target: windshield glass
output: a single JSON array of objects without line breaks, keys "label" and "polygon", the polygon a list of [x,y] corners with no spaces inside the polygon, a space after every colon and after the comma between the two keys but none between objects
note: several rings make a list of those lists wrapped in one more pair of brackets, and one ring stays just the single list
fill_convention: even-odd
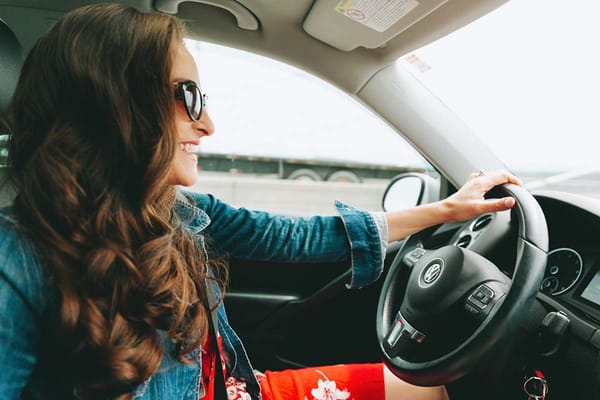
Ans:
[{"label": "windshield glass", "polygon": [[596,21],[600,11],[600,2],[584,1],[569,2],[540,0],[517,1],[513,0],[464,28],[453,33],[398,60],[399,65],[410,70],[413,74],[473,129],[506,164],[514,172],[522,177],[530,188],[557,189],[600,197],[600,123],[598,104],[600,89],[600,53],[597,49],[597,39],[600,35],[600,24]]}]

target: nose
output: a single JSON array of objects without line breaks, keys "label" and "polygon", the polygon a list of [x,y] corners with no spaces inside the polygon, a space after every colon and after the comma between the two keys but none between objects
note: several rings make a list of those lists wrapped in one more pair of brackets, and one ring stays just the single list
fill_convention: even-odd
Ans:
[{"label": "nose", "polygon": [[195,130],[203,132],[207,136],[211,136],[215,131],[215,127],[213,122],[209,115],[208,110],[204,109],[203,108],[201,118],[197,121],[193,122],[193,126]]}]

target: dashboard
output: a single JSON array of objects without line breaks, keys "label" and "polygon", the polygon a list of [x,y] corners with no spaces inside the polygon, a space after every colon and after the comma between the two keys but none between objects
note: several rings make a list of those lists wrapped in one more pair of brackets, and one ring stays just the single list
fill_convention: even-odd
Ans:
[{"label": "dashboard", "polygon": [[[478,374],[469,380],[469,389],[474,386],[483,391],[492,383],[501,395],[497,398],[521,398],[523,381],[523,373],[532,368],[543,373],[550,389],[548,399],[600,399],[600,200],[559,192],[545,191],[533,193],[545,216],[549,235],[548,257],[545,271],[536,300],[526,320],[522,324],[519,334],[515,335],[513,350],[505,352],[486,367],[496,365],[492,378],[488,378],[484,373]],[[517,226],[509,212],[502,212],[480,217],[468,225],[444,227],[431,236],[440,243],[444,240],[444,230],[449,230],[450,244],[466,247],[488,257],[507,276],[512,276],[517,255],[515,250]]]},{"label": "dashboard", "polygon": [[593,333],[589,336],[589,329],[585,336],[600,348],[600,315],[600,201],[563,193],[548,192],[535,195],[542,208],[547,221],[550,241],[547,266],[541,286],[539,300],[563,306],[565,311],[573,313],[575,319],[592,326]]}]

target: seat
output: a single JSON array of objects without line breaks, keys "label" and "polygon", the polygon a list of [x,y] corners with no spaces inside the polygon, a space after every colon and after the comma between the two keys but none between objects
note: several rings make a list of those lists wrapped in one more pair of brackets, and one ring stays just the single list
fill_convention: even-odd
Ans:
[{"label": "seat", "polygon": [[[22,48],[17,38],[14,33],[2,19],[0,19],[0,115],[4,114],[14,91],[19,77],[20,71],[23,61],[23,53]],[[0,132],[0,207],[3,207],[11,203],[13,196],[12,192],[8,186],[4,184],[4,168],[6,148],[6,141],[4,136],[5,132]]]},{"label": "seat", "polygon": [[17,38],[13,32],[4,21],[0,19],[0,113],[4,113],[16,86],[23,61],[23,52],[20,44]]}]

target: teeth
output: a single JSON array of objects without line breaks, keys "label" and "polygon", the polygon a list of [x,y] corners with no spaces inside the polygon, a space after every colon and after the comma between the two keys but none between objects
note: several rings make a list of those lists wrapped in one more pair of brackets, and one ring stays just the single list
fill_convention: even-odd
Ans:
[{"label": "teeth", "polygon": [[184,151],[188,153],[199,153],[200,149],[200,146],[195,144],[189,143],[180,143],[180,150]]}]

